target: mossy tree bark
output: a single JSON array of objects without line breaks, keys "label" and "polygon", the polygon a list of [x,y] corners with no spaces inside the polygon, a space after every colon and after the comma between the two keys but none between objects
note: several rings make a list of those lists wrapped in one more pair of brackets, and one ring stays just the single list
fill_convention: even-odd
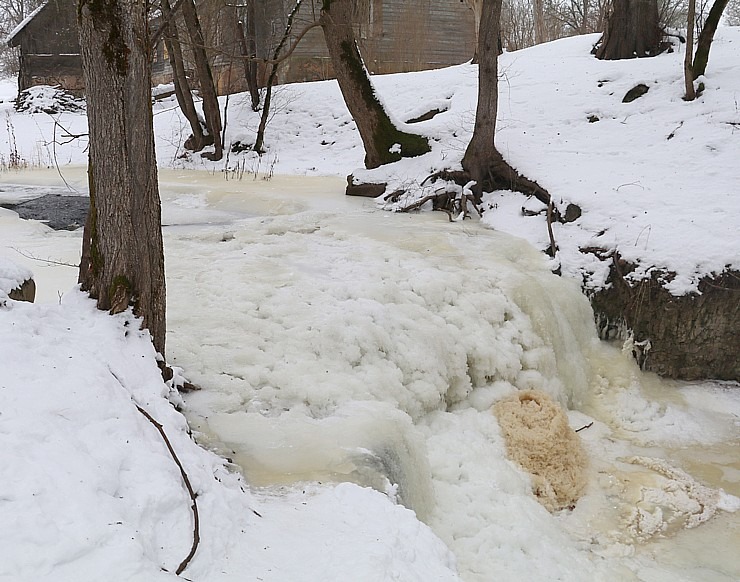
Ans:
[{"label": "mossy tree bark", "polygon": [[336,77],[345,102],[356,124],[366,152],[365,167],[372,168],[397,161],[402,158],[422,155],[430,151],[428,140],[422,136],[401,131],[394,125],[377,97],[357,45],[353,27],[353,4],[351,0],[323,0],[320,21],[329,54]]},{"label": "mossy tree bark", "polygon": [[79,278],[82,288],[97,300],[98,308],[118,313],[133,305],[134,313],[143,318],[143,326],[150,331],[155,348],[164,356],[165,344],[165,284],[160,202],[158,191],[151,103],[149,37],[147,27],[146,3],[135,0],[79,0],[78,16],[81,53],[86,86],[89,135],[89,177],[90,210],[84,232]]},{"label": "mossy tree bark", "polygon": [[596,46],[595,55],[598,59],[609,60],[614,60],[654,56],[663,51],[662,39],[663,33],[659,20],[659,13],[657,0],[613,0],[611,10],[605,22],[605,29]]},{"label": "mossy tree bark", "polygon": [[222,127],[221,115],[216,91],[210,66],[205,49],[205,42],[194,2],[190,0],[184,0],[181,9],[191,43],[191,48],[196,69],[200,92],[203,102],[203,111],[209,136],[213,139],[214,153],[208,157],[214,160],[220,160],[223,156],[223,146],[221,137]]},{"label": "mossy tree bark", "polygon": [[692,67],[693,79],[695,80],[700,76],[704,75],[708,64],[709,54],[712,42],[722,15],[728,3],[728,0],[715,0],[711,8],[698,39],[697,47]]}]

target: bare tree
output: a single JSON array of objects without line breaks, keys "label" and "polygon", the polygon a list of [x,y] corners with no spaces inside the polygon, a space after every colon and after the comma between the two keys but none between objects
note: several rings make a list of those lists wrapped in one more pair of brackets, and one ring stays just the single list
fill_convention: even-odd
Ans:
[{"label": "bare tree", "polygon": [[723,13],[728,4],[728,0],[715,0],[712,6],[699,36],[696,52],[692,66],[693,80],[705,74],[706,69],[708,62],[711,45],[717,28]]},{"label": "bare tree", "polygon": [[494,143],[498,100],[498,58],[499,50],[498,41],[502,0],[483,0],[479,33],[478,37],[479,73],[478,97],[474,131],[463,158],[462,165],[467,175],[462,179],[473,179],[476,183],[472,189],[478,201],[482,191],[497,188],[513,189],[533,195],[548,205],[550,201],[549,193],[536,183],[521,175],[504,160]]},{"label": "bare tree", "polygon": [[215,160],[220,160],[223,155],[223,145],[221,140],[222,124],[217,95],[209,61],[205,50],[206,46],[197,11],[193,0],[183,0],[181,10],[190,40],[190,46],[195,64],[200,93],[203,101],[203,111],[209,136],[213,139],[214,153],[206,157]]},{"label": "bare tree", "polygon": [[255,13],[254,0],[246,0],[246,29],[242,20],[238,21],[237,26],[237,31],[242,56],[247,57],[244,62],[246,80],[251,100],[251,106],[253,111],[258,111],[260,103],[260,99],[257,78],[257,60],[255,18]]},{"label": "bare tree", "polygon": [[684,69],[685,93],[684,100],[689,101],[693,101],[696,97],[696,93],[693,85],[694,77],[692,70],[693,39],[695,22],[695,0],[689,0],[687,19],[687,30],[686,45],[684,61]]},{"label": "bare tree", "polygon": [[155,348],[161,355],[165,354],[165,285],[160,202],[158,192],[151,105],[149,41],[146,4],[138,0],[79,0],[78,17],[82,60],[86,83],[89,136],[89,177],[90,211],[84,231],[79,277],[82,288],[95,298],[100,309],[118,313],[132,306],[135,314],[143,318],[143,325],[150,331]]},{"label": "bare tree", "polygon": [[429,152],[430,147],[426,138],[399,130],[393,123],[377,97],[357,44],[353,28],[353,6],[351,0],[323,0],[320,19],[328,51],[343,98],[356,124],[366,152],[365,167],[372,168],[399,160],[403,157],[413,157]]},{"label": "bare tree", "polygon": [[196,109],[187,74],[177,26],[169,0],[162,0],[161,7],[163,17],[169,21],[166,25],[166,32],[164,36],[164,41],[168,51],[170,63],[173,74],[173,82],[176,96],[179,106],[189,123],[192,133],[185,143],[186,148],[196,152],[201,150],[212,143],[212,137],[205,135],[203,125]]}]

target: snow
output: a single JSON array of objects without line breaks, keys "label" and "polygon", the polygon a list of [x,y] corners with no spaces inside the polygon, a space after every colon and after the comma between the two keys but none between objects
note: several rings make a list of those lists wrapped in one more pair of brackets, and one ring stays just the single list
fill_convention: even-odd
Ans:
[{"label": "snow", "polygon": [[[57,232],[0,207],[0,290],[33,274],[38,287],[36,305],[0,299],[0,580],[168,580],[192,545],[193,517],[180,473],[155,427],[135,408],[139,405],[161,423],[197,494],[201,542],[183,576],[201,582],[235,580],[307,581],[676,580],[737,580],[740,572],[735,550],[740,541],[739,391],[732,383],[677,384],[640,373],[625,353],[598,342],[580,283],[602,284],[605,265],[578,247],[599,246],[638,264],[637,277],[658,269],[676,271],[669,288],[677,294],[695,289],[699,277],[739,265],[736,130],[740,30],[722,27],[712,53],[703,96],[693,104],[681,101],[681,51],[652,59],[602,63],[587,54],[595,37],[573,38],[503,56],[498,145],[512,163],[552,191],[561,210],[573,202],[584,210],[577,222],[554,226],[564,278],[551,275],[552,262],[539,251],[548,243],[544,215],[522,217],[521,207],[541,211],[539,203],[509,192],[489,193],[483,221],[448,222],[446,215],[385,213],[375,202],[342,196],[345,174],[412,188],[435,169],[460,161],[474,120],[476,69],[471,65],[373,79],[395,120],[406,120],[435,107],[447,111],[404,129],[432,136],[432,153],[373,171],[358,170],[365,154],[334,82],[309,83],[278,88],[263,159],[245,151],[217,164],[183,152],[186,125],[172,97],[154,103],[168,284],[168,360],[202,390],[181,396],[161,380],[152,346],[130,313],[109,317],[74,287],[81,232]],[[541,389],[566,406],[590,459],[588,491],[572,511],[550,514],[533,498],[529,476],[510,460],[491,405],[518,389]],[[9,102],[16,80],[0,82],[8,137],[1,147],[0,203],[17,202],[62,186],[54,161],[70,188],[85,193],[86,138],[67,141],[61,134],[86,134],[85,112],[16,113]],[[243,96],[230,97],[227,143],[252,141],[258,119]],[[623,93],[640,81],[652,89],[632,104],[621,104]],[[9,162],[15,148],[29,169],[14,169]]]}]

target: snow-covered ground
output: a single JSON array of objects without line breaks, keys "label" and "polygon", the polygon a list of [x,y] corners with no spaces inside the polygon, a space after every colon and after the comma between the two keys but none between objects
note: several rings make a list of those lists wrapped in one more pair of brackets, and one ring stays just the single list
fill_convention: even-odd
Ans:
[{"label": "snow-covered ground", "polygon": [[[491,193],[483,221],[449,224],[445,216],[386,214],[371,201],[345,199],[341,177],[362,165],[362,147],[333,82],[280,87],[262,160],[245,153],[216,164],[183,154],[184,124],[172,100],[158,102],[155,110],[168,280],[168,359],[203,389],[182,398],[161,381],[152,348],[129,314],[109,317],[73,288],[78,260],[81,232],[56,232],[0,208],[0,288],[8,289],[32,270],[39,287],[39,304],[0,300],[0,580],[169,580],[192,546],[193,512],[179,471],[161,436],[136,406],[160,421],[197,494],[201,543],[183,575],[190,580],[328,581],[549,580],[731,581],[740,578],[740,463],[740,394],[732,384],[680,385],[640,373],[625,355],[596,341],[588,305],[578,289],[582,276],[595,285],[604,279],[601,266],[577,252],[582,245],[615,249],[642,267],[675,270],[674,292],[692,289],[700,275],[739,265],[737,132],[740,77],[731,67],[740,55],[740,30],[724,28],[713,47],[704,96],[694,103],[682,102],[681,53],[620,63],[600,63],[587,54],[594,37],[570,39],[503,56],[498,146],[513,164],[548,188],[562,206],[576,202],[585,212],[579,221],[555,227],[564,272],[577,280],[555,277],[540,249],[548,244],[544,217],[522,217],[520,208],[537,206],[513,193]],[[528,476],[506,458],[504,442],[490,407],[503,396],[522,388],[540,388],[571,408],[570,421],[582,437],[590,458],[588,490],[575,509],[551,516],[532,496]],[[449,110],[413,128],[436,138],[431,154],[378,170],[370,176],[408,185],[461,158],[474,118],[475,68],[465,64],[441,71],[376,78],[376,86],[399,121],[436,107]],[[85,134],[84,114],[16,114],[9,101],[14,80],[2,84],[7,135],[0,147],[1,163],[31,166],[1,173],[0,202],[26,200],[34,192],[18,185],[63,186],[56,169],[40,170],[56,160],[69,188],[83,192],[85,151],[85,138],[69,141],[64,134]],[[257,119],[244,98],[230,97],[227,142],[251,142]],[[645,97],[622,105],[623,93],[640,81],[652,87]],[[197,438],[222,456],[194,445],[185,419],[170,403],[184,411]],[[268,182],[253,172],[276,173]],[[246,474],[240,478],[226,456]]]}]

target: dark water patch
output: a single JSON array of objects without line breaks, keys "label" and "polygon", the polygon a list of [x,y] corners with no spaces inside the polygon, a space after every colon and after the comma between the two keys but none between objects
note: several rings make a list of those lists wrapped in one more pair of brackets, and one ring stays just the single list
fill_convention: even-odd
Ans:
[{"label": "dark water patch", "polygon": [[89,196],[74,196],[54,194],[48,194],[37,198],[16,204],[5,203],[0,206],[14,211],[23,219],[38,220],[44,222],[54,230],[75,230],[84,226],[89,208]]}]

